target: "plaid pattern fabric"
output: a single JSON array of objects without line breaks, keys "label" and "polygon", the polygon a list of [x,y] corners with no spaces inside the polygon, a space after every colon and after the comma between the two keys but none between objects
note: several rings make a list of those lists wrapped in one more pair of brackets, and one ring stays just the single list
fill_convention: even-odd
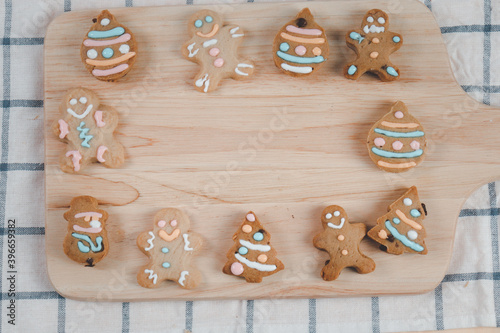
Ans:
[{"label": "plaid pattern fabric", "polygon": [[[413,296],[394,296],[336,299],[217,301],[133,303],[96,303],[65,300],[54,291],[46,275],[44,249],[44,197],[42,62],[43,38],[48,23],[61,12],[86,8],[178,4],[198,4],[204,0],[14,0],[4,0],[0,8],[0,32],[1,40],[0,71],[3,78],[0,89],[1,108],[0,197],[0,286],[1,292],[0,331],[45,332],[81,331],[116,332],[142,331],[247,332],[379,332],[439,329],[479,326],[500,326],[500,275],[498,218],[500,211],[500,183],[490,183],[477,190],[464,206],[458,222],[453,258],[448,272],[441,284],[431,293]],[[500,0],[421,0],[435,15],[448,48],[454,73],[464,90],[478,100],[488,104],[500,106]],[[16,327],[8,323],[9,305],[8,218],[16,218]]]}]

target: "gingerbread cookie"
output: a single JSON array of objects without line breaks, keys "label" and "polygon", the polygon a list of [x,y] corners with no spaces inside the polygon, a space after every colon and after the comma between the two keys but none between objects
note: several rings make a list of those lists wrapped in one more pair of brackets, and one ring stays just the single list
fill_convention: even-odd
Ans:
[{"label": "gingerbread cookie", "polygon": [[273,43],[273,55],[274,61],[277,67],[287,74],[294,76],[302,76],[310,74],[322,67],[329,55],[329,49],[325,31],[320,25],[316,23],[313,16],[308,8],[303,8],[295,18],[282,27],[276,36]]},{"label": "gingerbread cookie", "polygon": [[172,208],[161,209],[155,216],[154,219],[153,229],[140,234],[137,239],[137,246],[150,260],[147,265],[141,268],[137,275],[137,281],[142,287],[153,288],[159,287],[162,281],[169,280],[177,282],[182,288],[189,289],[197,287],[202,279],[202,275],[192,261],[195,254],[202,247],[202,239],[200,235],[189,231],[190,227],[190,221],[187,215],[178,209]]},{"label": "gingerbread cookie", "polygon": [[408,252],[422,254],[427,254],[428,250],[425,244],[426,231],[422,223],[427,213],[425,205],[419,201],[417,189],[414,185],[401,197],[389,206],[387,214],[377,219],[377,225],[368,231],[368,236],[382,245],[384,250],[393,254],[401,254]]},{"label": "gingerbread cookie", "polygon": [[256,216],[253,212],[249,212],[238,231],[233,236],[234,245],[230,249],[227,254],[227,261],[223,269],[224,274],[239,276],[245,278],[246,282],[260,283],[262,278],[276,273],[284,268],[283,264],[276,256],[276,250],[270,246],[270,241],[271,235],[264,229]]},{"label": "gingerbread cookie", "polygon": [[325,208],[322,213],[321,219],[324,231],[314,237],[313,243],[316,248],[328,252],[330,259],[326,261],[321,273],[322,278],[326,281],[331,281],[337,279],[343,269],[347,267],[352,267],[356,269],[358,273],[364,274],[369,273],[375,270],[375,262],[370,258],[364,255],[359,248],[360,243],[366,234],[366,226],[362,223],[350,223],[346,213],[342,207],[333,205]]},{"label": "gingerbread cookie", "polygon": [[103,164],[107,167],[114,168],[119,167],[124,161],[124,147],[115,139],[113,134],[118,124],[118,113],[112,107],[100,104],[100,100],[94,92],[88,89],[82,88],[76,88],[68,91],[64,97],[60,106],[61,118],[53,124],[52,129],[55,135],[63,142],[68,143],[68,149],[60,156],[60,166],[62,171],[70,173],[77,173],[87,165],[93,162],[99,162]]},{"label": "gingerbread cookie", "polygon": [[136,60],[137,48],[135,38],[128,28],[120,24],[109,11],[103,10],[96,19],[92,19],[94,23],[88,32],[81,46],[81,58],[86,68],[95,78],[105,81],[114,81],[124,76],[130,71]]},{"label": "gingerbread cookie", "polygon": [[344,74],[346,78],[356,80],[366,72],[372,72],[378,75],[382,81],[392,81],[398,79],[400,75],[399,69],[389,61],[389,56],[396,51],[403,45],[403,40],[402,36],[396,33],[388,31],[389,25],[389,19],[387,14],[381,10],[377,9],[371,9],[365,16],[361,25],[361,29],[349,31],[346,36],[346,42],[348,47],[355,51],[357,56],[356,60],[345,67]]},{"label": "gingerbread cookie", "polygon": [[182,53],[185,58],[200,65],[201,69],[195,78],[194,83],[196,89],[201,92],[209,92],[215,90],[222,79],[227,78],[231,78],[239,80],[247,78],[253,74],[254,70],[254,64],[249,60],[240,58],[238,54],[238,49],[243,40],[244,32],[241,27],[234,25],[227,25],[223,26],[223,22],[220,16],[216,13],[210,10],[202,10],[192,15],[188,22],[188,31],[192,38],[182,46]]},{"label": "gingerbread cookie", "polygon": [[403,102],[398,101],[391,107],[391,111],[379,120],[370,130],[367,140],[367,145],[370,157],[375,164],[381,169],[385,171],[396,173],[407,171],[421,163],[424,158],[426,147],[426,141],[424,129],[418,120],[411,115]]},{"label": "gingerbread cookie", "polygon": [[68,222],[67,233],[64,240],[63,247],[64,253],[71,259],[79,263],[86,263],[86,266],[92,267],[106,256],[109,250],[109,245],[107,233],[105,226],[108,216],[107,212],[98,208],[98,201],[94,198],[90,196],[80,196],[72,199],[69,210],[64,213],[64,217]]}]

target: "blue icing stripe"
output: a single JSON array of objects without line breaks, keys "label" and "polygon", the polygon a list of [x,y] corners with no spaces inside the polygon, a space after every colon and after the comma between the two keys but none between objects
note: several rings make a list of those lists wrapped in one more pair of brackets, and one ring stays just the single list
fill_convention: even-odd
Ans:
[{"label": "blue icing stripe", "polygon": [[383,150],[376,147],[372,147],[372,152],[377,155],[382,157],[389,158],[413,158],[421,156],[423,154],[423,150],[421,149],[416,150],[412,152],[402,153],[392,152]]},{"label": "blue icing stripe", "polygon": [[301,57],[295,56],[285,53],[281,51],[277,51],[277,55],[284,60],[287,61],[295,63],[304,64],[320,63],[325,61],[325,60],[322,56],[310,57]]},{"label": "blue icing stripe", "polygon": [[77,245],[78,245],[79,250],[83,253],[87,253],[90,252],[90,247],[84,245],[82,241],[78,241]]},{"label": "blue icing stripe", "polygon": [[405,236],[400,234],[397,229],[392,226],[389,220],[388,219],[385,223],[386,228],[387,228],[392,235],[404,245],[410,248],[415,251],[420,252],[424,250],[424,247],[416,243],[411,241]]},{"label": "blue icing stripe", "polygon": [[409,138],[422,137],[426,134],[425,133],[421,131],[406,132],[396,132],[375,128],[375,132],[389,137],[400,138]]},{"label": "blue icing stripe", "polygon": [[125,33],[125,29],[122,27],[115,27],[115,28],[105,31],[91,31],[88,33],[88,37],[91,38],[103,38],[116,37],[120,36]]},{"label": "blue icing stripe", "polygon": [[[79,239],[78,246],[79,250],[84,253],[88,253],[90,249],[94,252],[101,252],[103,249],[102,243],[103,239],[101,236],[96,237],[95,242],[96,240],[96,244],[94,244],[91,238],[87,235],[79,234],[73,231],[72,236],[75,238]],[[83,242],[85,242],[89,244],[89,246],[84,245]]]}]

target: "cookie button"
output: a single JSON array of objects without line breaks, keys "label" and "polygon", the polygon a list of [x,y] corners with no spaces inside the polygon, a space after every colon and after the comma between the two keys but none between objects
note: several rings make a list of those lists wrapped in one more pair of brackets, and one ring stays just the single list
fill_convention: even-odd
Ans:
[{"label": "cookie button", "polygon": [[91,59],[95,59],[98,55],[97,51],[94,49],[89,49],[87,52],[87,57]]},{"label": "cookie button", "polygon": [[379,44],[377,43],[381,43],[380,42],[379,38],[373,38],[372,41],[372,43]]},{"label": "cookie button", "polygon": [[382,229],[382,230],[379,231],[378,236],[379,238],[383,239],[387,239],[388,235],[386,231]]},{"label": "cookie button", "polygon": [[104,48],[102,52],[102,56],[107,59],[109,59],[109,58],[113,57],[114,53],[113,49],[111,48]]},{"label": "cookie button", "polygon": [[209,51],[209,55],[213,57],[215,57],[220,53],[220,49],[218,48],[211,48]]},{"label": "cookie button", "polygon": [[242,264],[238,262],[233,262],[231,266],[231,273],[237,276],[242,274],[244,270],[243,266]]},{"label": "cookie button", "polygon": [[401,40],[402,39],[398,36],[394,36],[393,39],[393,40],[395,43],[399,43]]},{"label": "cookie button", "polygon": [[242,231],[246,233],[250,233],[252,231],[252,227],[250,225],[246,224],[242,226]]},{"label": "cookie button", "polygon": [[307,50],[304,45],[300,45],[295,48],[295,53],[300,56],[302,56],[306,54]]},{"label": "cookie button", "polygon": [[403,144],[402,142],[398,140],[399,141],[394,141],[392,145],[393,149],[397,151],[402,149],[403,148]]},{"label": "cookie button", "polygon": [[371,51],[370,56],[372,59],[376,59],[379,55],[379,53],[377,52],[372,52]]},{"label": "cookie button", "polygon": [[402,119],[404,117],[404,113],[401,111],[396,111],[394,115],[397,119]]},{"label": "cookie button", "polygon": [[416,150],[420,149],[420,143],[417,141],[415,140],[410,143],[410,147],[415,150]]},{"label": "cookie button", "polygon": [[345,237],[344,235],[340,235],[336,238],[340,241],[342,241],[346,238]]},{"label": "cookie button", "polygon": [[253,235],[253,239],[257,241],[262,241],[264,237],[264,236],[261,232],[257,232]]},{"label": "cookie button", "polygon": [[164,247],[161,249],[162,253],[166,253],[165,254],[169,252],[169,249],[166,247]]},{"label": "cookie button", "polygon": [[248,253],[248,249],[245,247],[243,246],[238,249],[239,254],[244,255],[246,255]]},{"label": "cookie button", "polygon": [[321,55],[322,51],[321,52],[321,48],[317,47],[314,47],[312,51],[315,56],[317,56]]},{"label": "cookie button", "polygon": [[345,255],[344,256],[348,254],[348,251],[344,249],[344,251],[343,249],[341,253],[343,254],[341,255]]},{"label": "cookie button", "polygon": [[222,67],[224,63],[224,60],[221,58],[219,58],[214,61],[214,66],[218,68]]},{"label": "cookie button", "polygon": [[122,44],[119,48],[120,53],[125,54],[129,52],[130,50],[130,46],[127,44]]},{"label": "cookie button", "polygon": [[164,262],[163,264],[162,262],[162,267],[165,268],[169,268],[171,266],[169,262]]},{"label": "cookie button", "polygon": [[374,139],[374,144],[378,147],[383,147],[385,144],[385,140],[383,138],[379,137]]},{"label": "cookie button", "polygon": [[263,254],[260,254],[257,259],[259,262],[264,263],[268,260],[268,259],[267,255]]},{"label": "cookie button", "polygon": [[250,221],[251,222],[255,222],[255,215],[250,213],[246,215],[246,220]]}]

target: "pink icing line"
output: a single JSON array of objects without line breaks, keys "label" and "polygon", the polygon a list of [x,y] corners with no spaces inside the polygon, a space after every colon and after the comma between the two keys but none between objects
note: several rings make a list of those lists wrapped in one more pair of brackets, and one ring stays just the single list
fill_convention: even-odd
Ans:
[{"label": "pink icing line", "polygon": [[102,127],[105,126],[105,122],[102,121],[103,113],[102,111],[96,111],[94,115],[95,120],[98,127]]},{"label": "pink icing line", "polygon": [[83,44],[86,46],[104,46],[127,42],[129,39],[130,41],[131,35],[127,33],[117,38],[109,40],[102,40],[100,41],[89,39],[84,40]]},{"label": "pink icing line", "polygon": [[68,124],[63,120],[61,119],[58,121],[59,125],[60,133],[59,138],[62,139],[69,133],[68,126]]},{"label": "pink icing line", "polygon": [[104,163],[105,161],[104,157],[103,159],[103,154],[109,149],[105,146],[102,145],[98,147],[97,154],[97,159],[100,163]]},{"label": "pink icing line", "polygon": [[74,171],[78,172],[80,169],[80,161],[82,157],[79,151],[74,150],[76,151],[69,151],[66,153],[66,157],[68,157],[72,156],[72,162],[74,166]]},{"label": "pink icing line", "polygon": [[311,29],[299,28],[292,25],[288,25],[286,28],[287,31],[294,33],[305,35],[316,36],[320,36],[322,33],[322,31],[318,29]]},{"label": "pink icing line", "polygon": [[91,73],[95,76],[106,76],[116,74],[121,72],[127,69],[130,66],[127,64],[123,64],[119,65],[110,69],[103,70],[95,69]]},{"label": "pink icing line", "polygon": [[102,216],[102,214],[97,212],[81,212],[83,213],[78,213],[73,217],[78,218],[89,216],[101,218]]},{"label": "pink icing line", "polygon": [[102,230],[102,228],[84,228],[77,225],[73,225],[74,230],[77,231],[89,233],[100,233]]}]

